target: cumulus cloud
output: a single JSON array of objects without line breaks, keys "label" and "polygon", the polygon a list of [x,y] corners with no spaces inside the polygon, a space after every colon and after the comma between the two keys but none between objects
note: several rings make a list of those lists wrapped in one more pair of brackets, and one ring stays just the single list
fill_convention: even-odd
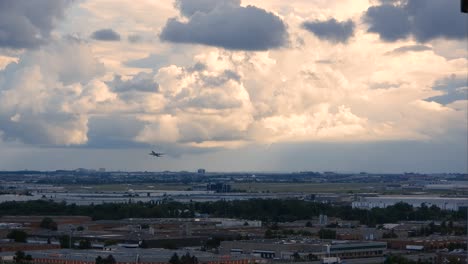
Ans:
[{"label": "cumulus cloud", "polygon": [[71,41],[65,41],[49,45],[41,49],[27,52],[20,57],[18,62],[9,64],[0,74],[0,129],[3,133],[3,138],[7,140],[18,140],[26,143],[46,145],[65,145],[82,144],[87,141],[87,113],[93,109],[101,102],[107,99],[106,91],[93,79],[103,73],[103,65],[96,60],[88,47],[77,42]]},{"label": "cumulus cloud", "polygon": [[66,0],[36,1],[18,0],[13,1],[0,1],[0,47],[13,48],[11,49],[34,48],[47,42],[51,36],[51,32],[59,20],[63,18],[64,12],[70,1]]},{"label": "cumulus cloud", "polygon": [[369,25],[369,32],[377,33],[384,41],[394,41],[412,36],[419,42],[427,42],[437,38],[454,39],[462,39],[466,38],[467,25],[465,15],[459,12],[459,2],[454,0],[447,1],[443,0],[405,0],[403,1],[384,1],[379,5],[370,7],[366,13],[364,19]]},{"label": "cumulus cloud", "polygon": [[225,0],[221,1],[213,0],[199,0],[195,1],[183,0],[177,0],[176,5],[180,10],[183,15],[187,17],[188,21],[180,21],[175,18],[169,19],[163,29],[160,36],[162,40],[178,43],[187,43],[208,45],[235,50],[266,50],[283,46],[287,40],[287,35],[286,26],[282,20],[274,14],[254,6],[240,7],[240,1],[232,0]]},{"label": "cumulus cloud", "polygon": [[[155,47],[154,43],[103,45],[99,42],[91,42],[95,55],[86,44],[71,39],[25,53],[0,73],[0,129],[5,139],[22,141],[34,144],[77,145],[104,147],[159,145],[172,149],[201,148],[230,148],[252,143],[270,143],[300,141],[342,141],[415,140],[430,139],[446,133],[464,117],[460,100],[442,104],[424,99],[442,95],[446,92],[432,87],[436,80],[466,67],[466,60],[461,58],[447,60],[429,49],[436,45],[415,45],[413,41],[386,43],[367,36],[346,43],[348,31],[343,34],[334,34],[350,26],[349,16],[337,16],[342,22],[334,20],[316,22],[317,28],[331,30],[315,34],[326,41],[320,41],[312,34],[305,34],[303,22],[308,20],[299,13],[281,13],[288,22],[291,45],[282,49],[268,49],[264,42],[261,47],[235,38],[239,28],[254,26],[253,41],[259,36],[255,31],[259,17],[248,15],[258,13],[284,24],[279,18],[257,7],[241,6],[239,1],[181,0],[175,3],[183,17],[174,21],[185,28],[204,20],[214,22],[202,34],[218,34],[217,24],[227,28],[234,40],[228,46],[225,35],[221,34],[220,45],[207,43],[221,48],[199,48],[187,47],[169,48],[165,45]],[[96,57],[114,67],[106,72]],[[221,18],[229,18],[227,27],[222,22]],[[400,9],[396,2],[386,3]],[[332,42],[346,42],[338,47]],[[389,51],[399,56],[387,56]],[[193,37],[189,31],[184,37]],[[169,29],[167,22],[163,32]]]},{"label": "cumulus cloud", "polygon": [[121,38],[119,34],[113,30],[111,29],[101,29],[92,33],[91,38],[102,41],[120,41]]},{"label": "cumulus cloud", "polygon": [[342,22],[339,22],[334,18],[324,21],[315,21],[307,22],[303,23],[303,27],[314,34],[319,38],[333,42],[339,42],[344,43],[348,41],[352,37],[354,33],[355,26],[354,22],[350,20]]},{"label": "cumulus cloud", "polygon": [[[145,126],[134,139],[140,142],[150,144],[170,144],[205,148],[220,147],[228,148],[241,146],[253,142],[267,143],[301,141],[363,141],[404,139],[423,140],[444,133],[445,129],[429,127],[428,115],[443,128],[464,114],[450,108],[425,103],[419,99],[432,93],[419,88],[432,82],[430,74],[419,77],[424,81],[415,81],[413,72],[420,69],[419,65],[407,65],[408,74],[400,77],[402,82],[396,82],[371,76],[368,71],[359,71],[359,82],[351,82],[357,72],[347,72],[324,63],[318,67],[312,55],[305,56],[303,52],[283,54],[279,52],[274,55],[267,53],[259,53],[251,54],[214,51],[207,54],[202,54],[195,56],[193,65],[184,67],[174,65],[161,68],[156,72],[154,78],[159,84],[160,106],[157,110],[140,115],[140,120],[144,120]],[[368,67],[370,72],[380,72],[382,68],[394,72],[400,69],[401,58],[391,58],[386,62],[377,61]],[[428,55],[427,67],[444,64],[440,59],[435,59]],[[291,68],[284,60],[302,61],[301,67]],[[349,56],[343,63],[356,63],[356,56]],[[388,108],[399,109],[400,113],[388,112]],[[423,71],[433,72],[437,69],[428,68]],[[363,80],[368,80],[370,75],[371,83]]]}]

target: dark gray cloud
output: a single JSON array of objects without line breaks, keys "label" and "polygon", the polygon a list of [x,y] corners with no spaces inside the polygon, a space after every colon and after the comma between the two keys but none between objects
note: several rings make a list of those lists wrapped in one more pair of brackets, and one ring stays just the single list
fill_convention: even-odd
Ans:
[{"label": "dark gray cloud", "polygon": [[459,100],[468,100],[468,80],[466,76],[458,76],[452,75],[452,76],[436,81],[433,87],[434,90],[442,91],[445,93],[442,95],[431,97],[426,99],[426,101],[433,101],[441,104],[446,105]]},{"label": "dark gray cloud", "polygon": [[180,9],[182,14],[188,17],[188,22],[181,22],[174,18],[169,19],[164,27],[160,36],[162,40],[178,43],[183,43],[200,44],[221,47],[234,50],[266,50],[283,46],[286,42],[287,38],[286,26],[279,17],[262,9],[252,6],[244,7],[240,6],[240,1],[231,1],[225,0],[221,1],[213,0],[180,0],[175,3]]},{"label": "dark gray cloud", "polygon": [[377,33],[384,41],[394,41],[412,36],[419,42],[426,42],[437,38],[456,39],[463,39],[467,37],[467,25],[465,15],[459,11],[459,1],[453,0],[411,0],[393,1],[385,0],[381,5],[370,7],[365,14],[364,19],[369,25],[369,32]]},{"label": "dark gray cloud", "polygon": [[115,76],[113,81],[107,83],[114,91],[119,92],[137,91],[144,92],[158,92],[159,86],[157,82],[153,78],[153,74],[142,72],[140,72],[131,79],[125,81],[121,79],[120,75]]},{"label": "dark gray cloud", "polygon": [[120,41],[120,36],[118,33],[111,29],[100,29],[102,30],[98,30],[92,33],[91,38],[102,41]]},{"label": "dark gray cloud", "polygon": [[13,48],[11,49],[34,48],[45,43],[51,38],[51,32],[58,21],[63,18],[64,11],[71,1],[67,0],[53,0],[43,1],[15,0],[11,1],[7,0],[0,0],[0,47]]},{"label": "dark gray cloud", "polygon": [[354,22],[350,20],[342,22],[339,22],[333,18],[326,21],[316,21],[306,22],[302,25],[305,29],[311,32],[321,39],[333,42],[339,42],[344,43],[348,41],[352,37],[354,33],[355,26]]},{"label": "dark gray cloud", "polygon": [[367,11],[365,16],[365,20],[369,25],[368,32],[378,33],[383,40],[388,41],[393,41],[404,38],[408,37],[410,33],[410,28],[411,26],[407,12],[400,7],[396,7],[392,5],[383,5],[379,6],[370,7]]},{"label": "dark gray cloud", "polygon": [[395,49],[387,53],[389,55],[395,54],[400,54],[408,52],[416,52],[432,50],[432,48],[424,45],[406,45],[408,46],[403,46]]}]

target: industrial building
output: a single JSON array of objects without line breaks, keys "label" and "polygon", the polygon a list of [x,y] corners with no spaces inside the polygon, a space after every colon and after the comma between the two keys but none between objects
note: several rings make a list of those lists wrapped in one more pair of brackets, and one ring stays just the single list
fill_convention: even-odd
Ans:
[{"label": "industrial building", "polygon": [[380,196],[365,197],[361,197],[356,201],[352,202],[352,207],[361,209],[384,208],[394,205],[401,202],[406,203],[414,207],[421,207],[423,204],[429,207],[433,206],[437,206],[441,209],[446,210],[456,211],[461,208],[468,207],[468,197],[450,197],[430,196],[408,195],[384,195]]},{"label": "industrial building", "polygon": [[219,249],[221,254],[242,255],[246,254],[266,259],[275,259],[290,260],[298,256],[304,259],[331,257],[350,258],[357,258],[382,256],[387,247],[386,242],[364,241],[342,241],[320,240],[305,239],[303,240],[262,240],[240,241],[222,241]]},{"label": "industrial building", "polygon": [[[26,253],[31,255],[35,263],[42,263],[47,264],[51,263],[70,264],[94,264],[97,257],[100,256],[105,259],[109,254],[113,256],[117,263],[132,263],[155,264],[166,264],[175,252],[179,257],[188,253],[198,259],[199,263],[218,264],[245,264],[252,263],[254,258],[250,256],[222,256],[207,252],[191,250],[144,249],[136,248],[134,249],[117,247],[107,250],[77,250],[63,249],[36,251],[26,251]],[[14,251],[7,253],[0,253],[0,260],[7,261],[13,259]]]}]

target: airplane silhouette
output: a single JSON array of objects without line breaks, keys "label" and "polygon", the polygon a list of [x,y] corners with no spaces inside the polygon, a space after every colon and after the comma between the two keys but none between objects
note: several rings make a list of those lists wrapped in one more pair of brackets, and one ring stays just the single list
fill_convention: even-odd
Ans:
[{"label": "airplane silhouette", "polygon": [[150,151],[152,152],[148,154],[156,157],[161,157],[165,154],[163,153],[157,153],[153,151]]}]

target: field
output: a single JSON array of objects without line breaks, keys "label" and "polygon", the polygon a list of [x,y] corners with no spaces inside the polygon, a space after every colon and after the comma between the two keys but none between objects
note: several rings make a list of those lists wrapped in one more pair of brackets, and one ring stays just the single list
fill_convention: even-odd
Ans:
[{"label": "field", "polygon": [[134,190],[176,190],[186,190],[192,186],[190,185],[178,184],[154,184],[149,183],[145,184],[114,184],[92,185],[64,185],[65,189],[69,191],[78,191],[101,192],[116,192],[127,191],[131,189]]},{"label": "field", "polygon": [[[355,192],[371,192],[380,189],[381,185],[377,184],[372,185],[360,183],[260,183],[257,182],[253,183],[232,183],[232,189],[250,192],[298,192],[315,193],[332,192],[336,193]],[[69,185],[63,186],[69,191],[80,191],[103,192],[121,191],[136,190],[187,190],[193,186],[190,184],[173,183],[169,184],[154,184],[149,183],[145,184],[137,184],[133,185],[129,184],[117,184],[95,185],[89,185],[85,186],[79,185]]]},{"label": "field", "polygon": [[367,192],[371,192],[379,188],[381,185],[374,184],[372,185],[360,183],[233,183],[232,188],[240,190],[245,190],[249,192],[267,192],[265,191],[274,192],[308,192],[312,193],[329,192],[339,193],[355,191]]}]

